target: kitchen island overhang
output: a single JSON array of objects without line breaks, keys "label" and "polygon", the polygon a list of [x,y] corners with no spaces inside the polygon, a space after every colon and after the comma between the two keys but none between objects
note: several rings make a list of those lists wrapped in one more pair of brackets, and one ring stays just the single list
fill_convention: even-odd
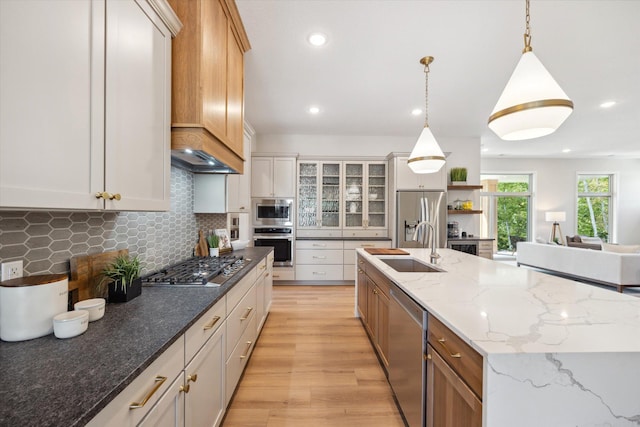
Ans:
[{"label": "kitchen island overhang", "polygon": [[[438,249],[442,257],[437,266],[447,272],[413,273],[397,272],[378,258],[358,248],[358,255],[362,256],[483,356],[483,426],[636,425],[640,424],[640,400],[637,395],[640,384],[640,325],[640,300],[634,297],[485,259],[446,249]],[[407,249],[410,255],[429,262],[429,249]]]}]

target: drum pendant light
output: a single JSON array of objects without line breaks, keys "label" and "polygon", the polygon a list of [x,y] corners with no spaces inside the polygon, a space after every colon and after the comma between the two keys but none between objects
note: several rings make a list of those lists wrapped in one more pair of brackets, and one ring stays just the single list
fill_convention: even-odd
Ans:
[{"label": "drum pendant light", "polygon": [[525,45],[522,56],[491,114],[488,121],[488,127],[504,140],[522,140],[535,138],[554,133],[573,111],[573,103],[532,51],[530,27],[529,0],[526,0],[526,30],[524,36]]},{"label": "drum pendant light", "polygon": [[425,125],[408,160],[408,165],[414,173],[421,174],[430,173],[434,173],[440,170],[445,163],[445,156],[428,126],[428,82],[429,64],[433,61],[434,57],[428,56],[421,59],[420,63],[424,65],[425,79]]}]

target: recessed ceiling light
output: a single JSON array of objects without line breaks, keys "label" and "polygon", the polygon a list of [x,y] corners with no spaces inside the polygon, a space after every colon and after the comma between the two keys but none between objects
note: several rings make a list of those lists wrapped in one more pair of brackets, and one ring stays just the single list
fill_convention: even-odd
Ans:
[{"label": "recessed ceiling light", "polygon": [[562,153],[567,153],[571,152],[571,149],[566,148],[562,150]]},{"label": "recessed ceiling light", "polygon": [[601,109],[602,108],[609,108],[615,105],[617,103],[614,101],[607,101],[600,104]]},{"label": "recessed ceiling light", "polygon": [[411,111],[411,114],[415,116],[419,116],[422,115],[423,111],[423,110],[419,108],[416,108]]},{"label": "recessed ceiling light", "polygon": [[312,106],[308,108],[308,112],[311,114],[318,114],[320,112],[320,108],[316,106]]},{"label": "recessed ceiling light", "polygon": [[322,33],[317,32],[309,35],[308,40],[308,42],[314,46],[322,46],[326,44],[327,40],[327,39],[326,35]]}]

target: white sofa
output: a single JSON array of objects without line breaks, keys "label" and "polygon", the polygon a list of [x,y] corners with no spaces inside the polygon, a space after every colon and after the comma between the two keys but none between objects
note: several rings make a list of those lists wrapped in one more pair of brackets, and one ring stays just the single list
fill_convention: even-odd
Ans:
[{"label": "white sofa", "polygon": [[524,242],[518,242],[516,259],[518,266],[524,265],[551,271],[559,274],[600,284],[615,286],[619,292],[623,292],[624,287],[640,287],[640,253],[620,253],[547,244]]}]

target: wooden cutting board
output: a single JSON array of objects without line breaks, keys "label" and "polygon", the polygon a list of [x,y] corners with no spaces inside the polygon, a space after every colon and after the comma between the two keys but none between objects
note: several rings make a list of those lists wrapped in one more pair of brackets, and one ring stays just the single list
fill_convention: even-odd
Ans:
[{"label": "wooden cutting board", "polygon": [[395,248],[365,248],[365,251],[372,255],[409,255],[409,253],[401,249]]},{"label": "wooden cutting board", "polygon": [[103,285],[102,292],[98,292],[96,288],[102,279],[101,271],[118,256],[124,255],[128,255],[128,249],[121,249],[123,250],[111,251],[89,255],[72,257],[70,261],[70,273],[69,290],[71,303],[87,299],[101,297],[106,298],[107,294],[107,287]]}]

